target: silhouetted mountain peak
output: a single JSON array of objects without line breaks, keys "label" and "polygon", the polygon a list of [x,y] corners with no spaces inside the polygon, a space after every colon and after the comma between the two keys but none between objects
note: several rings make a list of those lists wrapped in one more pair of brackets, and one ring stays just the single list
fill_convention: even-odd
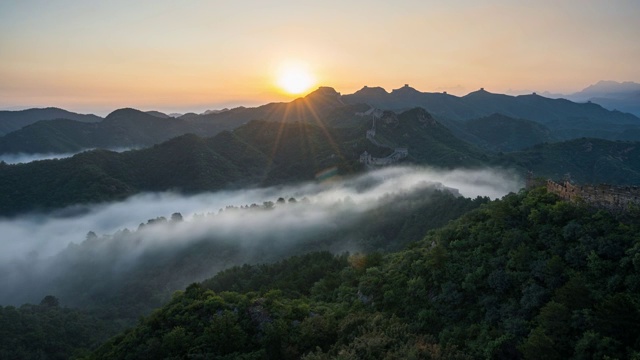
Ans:
[{"label": "silhouetted mountain peak", "polygon": [[398,89],[396,89],[392,90],[391,94],[397,94],[401,95],[412,94],[418,94],[421,92],[411,87],[407,84],[404,85],[404,86]]},{"label": "silhouetted mountain peak", "polygon": [[149,114],[148,114],[139,110],[131,108],[124,108],[113,111],[105,117],[105,120],[110,119],[115,119],[127,117],[144,115],[149,116],[154,116]]},{"label": "silhouetted mountain peak", "polygon": [[485,88],[479,88],[481,89],[471,92],[464,97],[471,96],[479,96],[493,94],[483,89]]},{"label": "silhouetted mountain peak", "polygon": [[353,95],[366,96],[383,96],[388,95],[388,93],[384,88],[380,87],[372,87],[364,86],[363,88],[355,92]]},{"label": "silhouetted mountain peak", "polygon": [[304,97],[307,99],[312,99],[320,97],[333,97],[338,98],[341,94],[335,90],[335,89],[331,87],[321,86],[316,90]]}]

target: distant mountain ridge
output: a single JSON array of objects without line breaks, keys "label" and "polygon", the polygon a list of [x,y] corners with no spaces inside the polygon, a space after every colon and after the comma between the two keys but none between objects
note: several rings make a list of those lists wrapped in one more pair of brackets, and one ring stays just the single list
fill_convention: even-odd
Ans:
[{"label": "distant mountain ridge", "polygon": [[[460,97],[444,93],[421,92],[406,85],[388,92],[380,87],[364,87],[353,94],[342,95],[331,87],[321,87],[306,96],[287,103],[271,103],[252,108],[242,107],[203,114],[188,113],[176,118],[157,111],[143,112],[134,109],[116,110],[101,121],[90,124],[75,120],[47,120],[38,122],[0,137],[0,153],[56,153],[76,151],[91,148],[139,147],[153,145],[180,135],[191,133],[206,137],[213,136],[221,131],[234,129],[253,120],[284,122],[302,122],[320,126],[341,128],[355,126],[367,121],[362,115],[373,108],[401,112],[418,107],[423,108],[462,139],[496,151],[519,149],[540,139],[557,141],[588,137],[611,140],[640,141],[640,118],[631,114],[608,110],[594,103],[577,103],[564,99],[551,99],[535,94],[516,96],[491,93],[482,89]],[[500,133],[499,124],[511,127],[511,137],[517,132],[537,129],[535,136],[530,136],[523,142],[499,145],[488,142],[472,130],[472,123],[499,113],[509,118],[522,120],[513,128],[515,120],[508,122],[493,122]],[[535,122],[544,128],[527,125],[521,121]],[[551,132],[552,136],[542,136],[543,128]],[[113,120],[117,114],[119,121]]]},{"label": "distant mountain ridge", "polygon": [[[512,170],[524,176],[528,170],[533,170],[536,176],[558,179],[568,172],[580,182],[640,185],[640,142],[609,141],[600,139],[581,139],[549,144],[539,144],[522,151],[507,153],[492,153],[462,140],[425,110],[415,108],[398,114],[387,110],[376,122],[375,143],[364,135],[371,126],[371,118],[361,118],[362,122],[343,128],[300,122],[253,121],[230,131],[224,131],[212,137],[204,138],[191,134],[179,136],[149,148],[118,153],[104,150],[87,151],[67,159],[40,161],[26,164],[8,165],[0,162],[0,216],[39,210],[46,210],[77,204],[118,200],[145,191],[171,191],[198,192],[253,185],[270,186],[295,181],[313,181],[318,173],[328,169],[336,169],[339,174],[349,174],[365,169],[359,160],[364,150],[376,157],[386,157],[397,147],[409,148],[405,162],[439,168],[466,168],[499,167]],[[524,120],[517,120],[512,141],[519,141],[523,129],[532,128],[544,136],[544,128]],[[108,124],[126,123],[132,109],[124,109],[109,115],[104,122]],[[148,125],[158,121],[182,122],[178,119],[160,119],[138,111],[138,116],[152,118]],[[480,122],[514,121],[500,114]]]},{"label": "distant mountain ridge", "polygon": [[382,89],[365,87],[353,94],[341,96],[346,103],[366,103],[379,108],[397,110],[415,107],[422,107],[438,118],[442,118],[462,122],[485,117],[498,113],[513,118],[529,120],[542,124],[552,130],[558,139],[564,140],[582,137],[600,137],[611,140],[627,138],[624,134],[628,130],[640,128],[640,118],[630,114],[607,110],[600,106],[592,103],[582,104],[563,99],[551,99],[535,94],[515,96],[491,93],[483,89],[459,97],[445,93],[434,93],[420,92],[407,85],[388,93]]},{"label": "distant mountain ridge", "polygon": [[608,109],[628,112],[640,117],[640,83],[628,81],[624,82],[608,81],[599,81],[597,84],[593,84],[578,92],[570,94],[555,94],[547,92],[542,94],[552,98],[565,98],[577,102],[594,102]]},{"label": "distant mountain ridge", "polygon": [[0,111],[0,136],[4,135],[41,120],[66,119],[90,123],[102,121],[102,118],[98,116],[90,114],[79,114],[62,109],[53,107],[49,107],[47,108],[37,108],[15,111]]},{"label": "distant mountain ridge", "polygon": [[0,153],[59,153],[80,151],[89,148],[108,148],[149,146],[189,132],[194,132],[193,128],[181,120],[169,117],[163,118],[133,109],[120,109],[111,113],[100,122],[89,123],[63,119],[40,121],[8,134],[0,138]]},{"label": "distant mountain ridge", "polygon": [[254,108],[240,107],[225,111],[209,113],[205,115],[185,114],[178,118],[167,116],[159,112],[144,112],[134,109],[119,109],[111,113],[102,121],[90,124],[72,120],[62,119],[40,121],[21,129],[0,137],[0,153],[60,153],[78,151],[90,148],[138,147],[157,144],[176,136],[191,133],[206,137],[216,135],[222,131],[234,129],[253,120],[294,122],[298,121],[322,126],[337,125],[344,120],[352,123],[362,119],[354,115],[359,111],[366,110],[369,106],[346,106],[341,102],[339,94],[331,88],[321,88],[305,97],[297,99],[289,103],[273,103]]}]

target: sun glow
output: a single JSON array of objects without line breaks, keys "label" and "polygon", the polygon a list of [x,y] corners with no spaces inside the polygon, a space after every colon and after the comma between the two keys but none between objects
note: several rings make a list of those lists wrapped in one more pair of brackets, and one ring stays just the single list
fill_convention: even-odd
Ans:
[{"label": "sun glow", "polygon": [[297,64],[295,65],[287,65],[282,67],[279,72],[277,80],[277,85],[284,91],[289,94],[296,95],[301,94],[309,90],[315,83],[315,79],[307,67]]}]

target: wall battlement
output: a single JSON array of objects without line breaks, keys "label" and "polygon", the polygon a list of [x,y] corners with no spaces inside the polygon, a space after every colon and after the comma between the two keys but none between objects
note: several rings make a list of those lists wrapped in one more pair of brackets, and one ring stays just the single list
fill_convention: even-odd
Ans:
[{"label": "wall battlement", "polygon": [[574,202],[583,202],[596,207],[620,211],[627,210],[630,205],[640,206],[640,187],[632,186],[615,186],[603,184],[599,185],[573,185],[568,180],[561,184],[547,179],[546,184],[547,191],[551,192],[566,200]]}]

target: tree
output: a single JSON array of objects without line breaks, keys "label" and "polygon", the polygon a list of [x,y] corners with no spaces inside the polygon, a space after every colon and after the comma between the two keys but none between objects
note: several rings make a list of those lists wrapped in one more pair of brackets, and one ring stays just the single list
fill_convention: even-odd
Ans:
[{"label": "tree", "polygon": [[183,220],[183,216],[178,212],[171,214],[171,221],[174,222],[182,222]]},{"label": "tree", "polygon": [[51,307],[59,307],[59,301],[56,297],[51,295],[47,295],[41,300],[40,305],[40,306]]}]

